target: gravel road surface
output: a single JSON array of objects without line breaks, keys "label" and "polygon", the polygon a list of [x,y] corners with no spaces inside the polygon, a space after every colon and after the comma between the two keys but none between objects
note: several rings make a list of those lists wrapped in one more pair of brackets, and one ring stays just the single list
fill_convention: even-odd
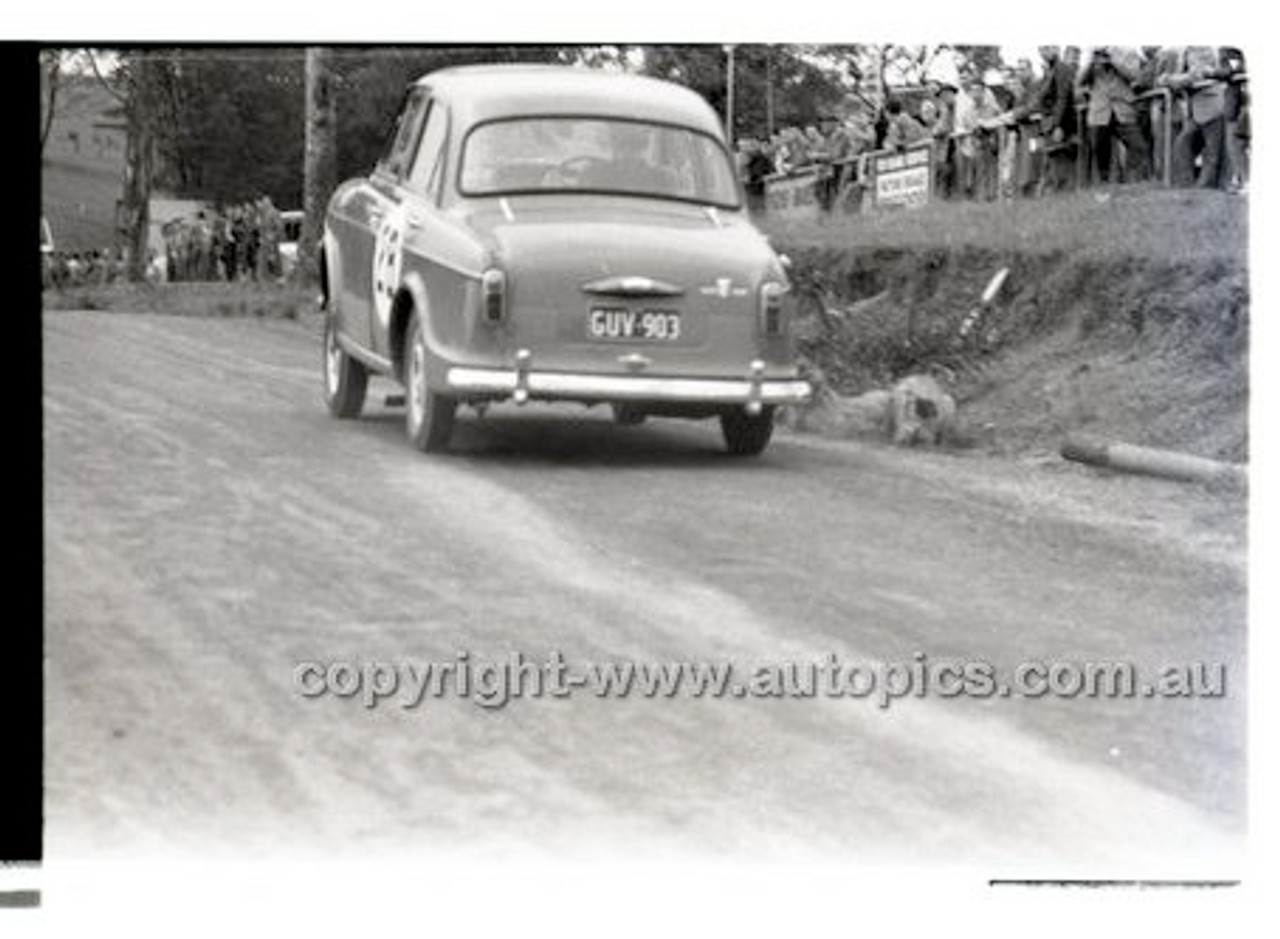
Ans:
[{"label": "gravel road surface", "polygon": [[[831,858],[1157,875],[1171,870],[1218,877],[1231,868],[1245,828],[1245,564],[1243,500],[1162,481],[1104,476],[1050,459],[1002,460],[780,434],[758,460],[725,456],[716,425],[652,420],[639,427],[616,427],[602,409],[505,407],[461,420],[452,454],[424,457],[405,442],[401,409],[384,405],[378,382],[360,421],[333,421],[321,404],[319,324],[58,311],[44,315],[46,853],[48,857],[400,857],[435,851],[466,857],[591,854]],[[1131,661],[1144,675],[1168,664],[1222,663],[1226,693],[1213,697],[910,696],[891,702],[824,695],[600,698],[586,690],[489,707],[455,693],[419,702],[306,695],[299,663],[457,663],[562,657],[571,668],[602,662],[891,663],[989,662],[1006,676],[1021,662]]]}]

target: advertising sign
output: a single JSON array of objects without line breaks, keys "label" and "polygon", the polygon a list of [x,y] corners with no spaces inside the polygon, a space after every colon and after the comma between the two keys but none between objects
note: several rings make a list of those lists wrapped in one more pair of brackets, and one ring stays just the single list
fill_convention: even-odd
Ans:
[{"label": "advertising sign", "polygon": [[881,154],[873,158],[875,206],[889,206],[893,205],[915,207],[926,204],[930,200],[932,175],[931,146],[928,142],[911,147],[903,152]]},{"label": "advertising sign", "polygon": [[815,168],[804,168],[787,175],[767,176],[765,183],[765,208],[768,215],[788,218],[816,218],[822,211],[817,192],[817,172]]}]

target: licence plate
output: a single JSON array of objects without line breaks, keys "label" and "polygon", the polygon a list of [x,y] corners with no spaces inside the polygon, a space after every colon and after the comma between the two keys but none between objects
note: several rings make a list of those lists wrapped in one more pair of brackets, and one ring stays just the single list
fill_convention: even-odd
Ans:
[{"label": "licence plate", "polygon": [[676,342],[681,336],[681,318],[679,313],[674,311],[649,309],[631,309],[619,307],[598,307],[590,309],[587,322],[587,333],[589,338],[595,340],[625,340],[660,342]]}]

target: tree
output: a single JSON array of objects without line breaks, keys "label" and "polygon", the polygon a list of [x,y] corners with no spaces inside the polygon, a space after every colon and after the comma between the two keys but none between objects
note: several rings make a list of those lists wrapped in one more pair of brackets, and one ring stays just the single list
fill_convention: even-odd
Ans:
[{"label": "tree", "polygon": [[305,214],[299,247],[300,255],[299,273],[306,281],[314,280],[317,274],[317,248],[323,228],[324,210],[336,184],[336,143],[337,121],[329,52],[322,48],[308,48],[306,55],[306,77],[304,193],[303,204]]},{"label": "tree", "polygon": [[41,105],[42,113],[40,133],[40,150],[42,157],[56,112],[62,73],[62,50],[46,49],[39,52],[41,87]]},{"label": "tree", "polygon": [[[735,47],[735,97],[733,137],[765,137],[778,126],[814,124],[825,114],[834,110],[847,91],[845,80],[836,72],[826,69],[811,53],[811,46],[742,44]],[[637,47],[643,54],[643,71],[652,76],[676,82],[697,91],[724,117],[727,109],[727,54],[721,45],[648,45]]]},{"label": "tree", "polygon": [[99,79],[123,105],[126,121],[126,160],[121,208],[120,228],[128,250],[128,279],[135,282],[145,280],[149,250],[150,199],[153,179],[157,114],[157,58],[153,51],[142,50],[123,54],[109,81],[102,75],[91,53],[90,60]]},{"label": "tree", "polygon": [[268,195],[280,206],[301,204],[304,142],[304,66],[302,50],[251,49],[176,50],[165,58],[171,67],[161,76],[158,97],[160,136],[159,183],[178,195],[221,203],[241,202]]}]

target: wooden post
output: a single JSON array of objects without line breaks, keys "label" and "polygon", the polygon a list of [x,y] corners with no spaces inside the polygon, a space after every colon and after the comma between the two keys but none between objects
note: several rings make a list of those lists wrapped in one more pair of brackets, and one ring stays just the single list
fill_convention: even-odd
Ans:
[{"label": "wooden post", "polygon": [[732,153],[735,143],[735,133],[734,126],[735,116],[734,112],[735,100],[735,46],[728,43],[725,47],[727,55],[727,113],[726,126],[728,147]]},{"label": "wooden post", "polygon": [[318,47],[307,47],[305,54],[305,99],[304,218],[299,243],[299,262],[296,275],[306,282],[315,282],[318,277],[319,251],[327,203],[336,185],[336,100],[330,68],[328,50]]},{"label": "wooden post", "polygon": [[772,139],[775,128],[774,75],[773,58],[773,45],[766,45],[766,139]]}]

